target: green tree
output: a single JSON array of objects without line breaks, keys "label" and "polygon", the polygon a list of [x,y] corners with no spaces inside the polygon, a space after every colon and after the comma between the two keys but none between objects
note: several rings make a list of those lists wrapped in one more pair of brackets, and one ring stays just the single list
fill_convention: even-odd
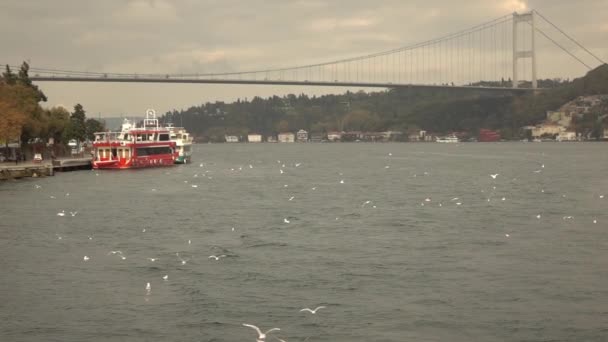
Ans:
[{"label": "green tree", "polygon": [[9,65],[7,64],[5,68],[5,72],[2,75],[2,81],[7,84],[12,85],[16,84],[17,79],[16,75],[12,72]]},{"label": "green tree", "polygon": [[74,139],[78,141],[84,141],[87,135],[86,122],[86,114],[81,104],[76,104],[74,107],[74,111],[70,117],[69,123],[65,132],[64,137],[65,141],[68,141]]},{"label": "green tree", "polygon": [[105,125],[101,122],[95,119],[91,118],[87,119],[86,119],[85,123],[86,131],[86,138],[91,141],[94,140],[94,133],[99,132],[101,132],[105,130]]},{"label": "green tree", "polygon": [[38,102],[46,102],[47,98],[45,94],[38,88],[38,86],[33,84],[28,75],[29,71],[29,64],[24,61],[19,71],[17,78],[17,83],[25,86],[29,88],[33,89],[36,95]]}]

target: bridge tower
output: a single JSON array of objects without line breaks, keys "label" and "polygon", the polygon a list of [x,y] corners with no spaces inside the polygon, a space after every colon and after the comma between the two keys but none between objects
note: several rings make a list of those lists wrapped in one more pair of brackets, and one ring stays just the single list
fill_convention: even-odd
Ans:
[{"label": "bridge tower", "polygon": [[[518,59],[530,58],[532,66],[532,88],[537,89],[536,62],[535,39],[535,29],[536,31],[534,16],[534,11],[529,11],[531,12],[519,14],[516,12],[513,13],[513,35],[512,39],[513,47],[513,68],[512,87],[517,89],[519,80],[518,75]],[[530,26],[530,48],[524,46],[522,50],[519,50],[518,44],[519,38],[518,40],[519,33],[518,26],[523,23]],[[525,42],[525,36],[522,36],[523,40],[521,41]]]}]

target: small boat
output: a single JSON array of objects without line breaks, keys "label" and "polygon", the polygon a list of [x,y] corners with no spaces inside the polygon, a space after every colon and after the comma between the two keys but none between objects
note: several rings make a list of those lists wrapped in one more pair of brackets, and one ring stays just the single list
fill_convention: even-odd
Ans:
[{"label": "small boat", "polygon": [[126,169],[156,167],[173,165],[177,157],[176,142],[170,139],[170,129],[160,126],[153,110],[148,110],[145,118],[141,127],[135,127],[129,120],[125,118],[120,132],[100,132],[94,133],[95,137],[93,144],[93,169]]},{"label": "small boat", "polygon": [[443,143],[458,143],[459,141],[458,137],[457,137],[454,135],[450,135],[448,136],[442,137],[438,137],[436,140],[436,142]]}]

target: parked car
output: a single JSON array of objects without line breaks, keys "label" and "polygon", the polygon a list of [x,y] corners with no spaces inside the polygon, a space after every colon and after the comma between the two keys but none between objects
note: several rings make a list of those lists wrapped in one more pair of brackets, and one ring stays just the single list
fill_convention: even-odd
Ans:
[{"label": "parked car", "polygon": [[33,162],[38,163],[42,162],[43,160],[42,155],[39,153],[35,153],[33,158]]}]

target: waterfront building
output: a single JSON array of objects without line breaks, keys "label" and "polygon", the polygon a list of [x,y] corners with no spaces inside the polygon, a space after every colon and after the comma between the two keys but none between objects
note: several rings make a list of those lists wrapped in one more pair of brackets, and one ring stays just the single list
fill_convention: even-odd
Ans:
[{"label": "waterfront building", "polygon": [[225,141],[228,143],[238,143],[239,141],[239,140],[238,136],[230,135],[226,135],[225,137]]},{"label": "waterfront building", "polygon": [[282,132],[284,133],[279,133],[278,138],[278,142],[285,143],[291,143],[295,142],[295,136],[293,133],[289,132]]},{"label": "waterfront building", "polygon": [[248,142],[253,143],[257,143],[262,142],[262,138],[263,139],[261,134],[249,134],[248,137]]},{"label": "waterfront building", "polygon": [[296,138],[298,142],[307,142],[308,140],[308,133],[306,130],[300,129],[296,134]]}]

